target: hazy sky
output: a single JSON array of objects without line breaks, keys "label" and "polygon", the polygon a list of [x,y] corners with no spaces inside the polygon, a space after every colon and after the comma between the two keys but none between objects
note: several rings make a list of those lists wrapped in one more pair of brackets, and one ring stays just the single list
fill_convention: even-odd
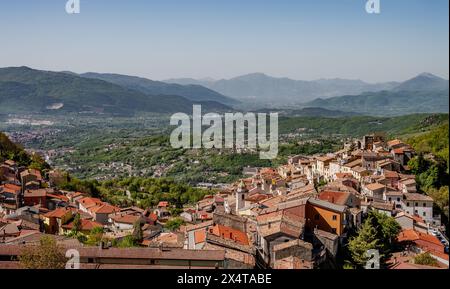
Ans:
[{"label": "hazy sky", "polygon": [[322,78],[358,78],[371,82],[407,79],[421,72],[430,72],[448,79],[449,69],[449,0],[381,0],[381,15],[366,14],[364,0],[81,0],[81,14],[70,15],[65,12],[65,0],[0,0],[0,67],[25,65],[40,69],[59,70],[109,72],[137,75],[155,79],[186,77],[201,78],[205,77],[228,78],[252,72],[263,72],[270,75],[308,80]]}]

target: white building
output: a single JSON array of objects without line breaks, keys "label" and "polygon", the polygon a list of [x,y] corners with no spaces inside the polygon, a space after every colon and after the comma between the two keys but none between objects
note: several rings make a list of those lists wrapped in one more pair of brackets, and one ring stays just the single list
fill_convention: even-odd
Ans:
[{"label": "white building", "polygon": [[416,193],[407,193],[403,195],[402,204],[402,208],[404,212],[408,214],[420,216],[425,222],[429,223],[433,223],[433,199],[430,197],[422,194]]}]

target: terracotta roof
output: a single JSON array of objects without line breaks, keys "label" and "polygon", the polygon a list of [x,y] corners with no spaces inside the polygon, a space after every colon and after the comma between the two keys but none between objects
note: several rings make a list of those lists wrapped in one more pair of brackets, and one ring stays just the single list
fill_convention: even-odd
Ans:
[{"label": "terracotta roof", "polygon": [[53,217],[57,218],[61,218],[67,214],[68,212],[72,212],[72,210],[65,208],[58,208],[58,209],[51,211],[43,215],[45,217],[49,218]]},{"label": "terracotta roof", "polygon": [[335,204],[342,205],[346,205],[346,204],[348,200],[351,196],[351,193],[346,192],[328,191],[323,191],[319,194],[318,198],[321,200],[327,201]]},{"label": "terracotta roof", "polygon": [[234,229],[232,228],[218,224],[214,226],[209,228],[209,233],[210,233],[219,237],[226,239],[232,240],[242,245],[249,245],[249,240],[247,234],[239,230]]},{"label": "terracotta roof", "polygon": [[102,205],[103,203],[100,199],[96,198],[89,197],[85,197],[77,201],[87,209],[91,207]]},{"label": "terracotta roof", "polygon": [[334,159],[336,158],[334,157],[326,156],[323,156],[315,158],[319,161],[324,162],[329,162],[333,160]]},{"label": "terracotta roof", "polygon": [[362,160],[360,159],[356,159],[358,160],[355,160],[344,165],[346,167],[352,168],[358,166],[360,166],[362,164]]},{"label": "terracotta roof", "polygon": [[405,199],[409,201],[432,201],[434,200],[430,197],[426,195],[417,193],[407,193],[405,194],[404,195]]},{"label": "terracotta roof", "polygon": [[199,230],[194,232],[194,240],[195,244],[204,243],[206,240],[206,230]]},{"label": "terracotta roof", "polygon": [[13,190],[21,190],[21,187],[17,185],[11,184],[4,184],[3,187],[6,188]]},{"label": "terracotta roof", "polygon": [[179,234],[172,232],[165,232],[167,233],[162,233],[156,237],[150,240],[150,243],[169,244],[180,244],[182,240],[181,240],[184,235],[177,233]]},{"label": "terracotta roof", "polygon": [[281,233],[297,238],[301,235],[304,227],[304,218],[301,218],[294,214],[292,214],[285,210],[281,210],[273,212],[266,214],[257,216],[258,228],[261,236],[265,237],[270,236],[274,234]]},{"label": "terracotta roof", "polygon": [[24,197],[46,197],[49,192],[49,190],[47,189],[39,189],[35,190],[26,190],[24,194]]},{"label": "terracotta roof", "polygon": [[52,194],[48,193],[47,196],[47,197],[52,198],[58,199],[63,201],[67,202],[70,200],[65,196],[64,195]]},{"label": "terracotta roof", "polygon": [[399,178],[399,174],[398,173],[394,171],[385,170],[384,169],[383,174],[386,178],[393,178],[397,179]]},{"label": "terracotta roof", "polygon": [[257,193],[255,194],[254,194],[246,198],[245,200],[248,201],[256,203],[266,199],[269,198],[269,195],[265,194],[261,194]]},{"label": "terracotta roof", "polygon": [[375,201],[371,203],[371,206],[376,209],[388,211],[393,211],[395,206],[394,203],[384,202],[375,202]]},{"label": "terracotta roof", "polygon": [[372,183],[370,184],[365,185],[365,188],[371,191],[382,189],[386,188],[384,187],[386,186],[378,183]]},{"label": "terracotta roof", "polygon": [[393,146],[401,144],[405,144],[401,141],[402,140],[396,139],[392,140],[387,142],[388,146]]},{"label": "terracotta roof", "polygon": [[343,178],[352,177],[354,176],[350,173],[337,173],[334,175],[338,178]]},{"label": "terracotta roof", "polygon": [[125,215],[123,216],[117,216],[113,217],[113,220],[118,223],[133,224],[141,218],[140,216],[132,215]]},{"label": "terracotta roof", "polygon": [[89,209],[92,213],[101,214],[110,214],[115,212],[120,211],[120,208],[113,206],[109,204],[104,203],[103,205],[97,206]]},{"label": "terracotta roof", "polygon": [[[97,222],[85,219],[81,219],[80,221],[81,225],[81,227],[80,225],[82,231],[89,231],[97,227],[103,227],[103,225]],[[68,224],[62,226],[63,228],[71,230],[73,227],[73,221]]]},{"label": "terracotta roof", "polygon": [[22,187],[11,184],[7,184],[0,186],[0,192],[3,192],[13,194],[19,194],[21,192],[21,188]]},{"label": "terracotta roof", "polygon": [[432,235],[423,233],[416,231],[413,229],[406,229],[402,231],[401,231],[397,238],[399,242],[408,241],[415,241],[420,240],[431,243],[438,246],[442,246],[442,250],[443,249],[443,245],[442,244],[437,237],[436,237]]},{"label": "terracotta roof", "polygon": [[401,196],[404,194],[400,191],[396,190],[389,189],[391,190],[387,190],[385,194],[388,196]]},{"label": "terracotta roof", "polygon": [[352,169],[354,172],[361,173],[368,172],[368,170],[360,166],[355,166],[357,167],[352,167]]},{"label": "terracotta roof", "polygon": [[395,149],[393,150],[394,154],[404,154],[404,149],[402,148],[397,148],[399,149]]}]

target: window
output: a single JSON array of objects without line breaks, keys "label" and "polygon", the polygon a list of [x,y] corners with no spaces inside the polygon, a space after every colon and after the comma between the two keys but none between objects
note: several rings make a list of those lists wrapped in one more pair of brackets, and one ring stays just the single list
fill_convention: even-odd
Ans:
[{"label": "window", "polygon": [[415,204],[416,208],[418,205],[417,201]]},{"label": "window", "polygon": [[390,203],[392,200],[390,196],[388,200],[389,200]]},{"label": "window", "polygon": [[400,202],[400,198],[397,198],[397,202]]},{"label": "window", "polygon": [[410,205],[409,201],[408,203],[407,201],[407,207],[411,206]]},{"label": "window", "polygon": [[242,200],[244,200],[245,196],[243,194],[242,196]]},{"label": "window", "polygon": [[415,214],[417,215],[418,214],[418,210],[415,210]]},{"label": "window", "polygon": [[334,220],[332,221],[336,221],[337,219],[337,215],[333,215],[332,219]]},{"label": "window", "polygon": [[423,207],[427,207],[425,202],[424,204],[423,202]]},{"label": "window", "polygon": [[426,216],[426,212],[423,212],[423,216]]},{"label": "window", "polygon": [[94,263],[94,258],[88,258],[88,263]]}]

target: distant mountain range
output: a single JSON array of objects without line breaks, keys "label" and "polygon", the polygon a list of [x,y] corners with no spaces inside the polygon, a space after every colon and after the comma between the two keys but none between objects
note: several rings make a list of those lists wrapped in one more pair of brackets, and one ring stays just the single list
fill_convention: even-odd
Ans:
[{"label": "distant mountain range", "polygon": [[156,95],[176,95],[181,96],[193,101],[214,101],[228,105],[238,104],[237,100],[225,96],[217,92],[197,84],[190,84],[182,85],[150,80],[145,78],[125,75],[115,74],[85,73],[79,75],[83,77],[103,80],[112,83],[147,94]]},{"label": "distant mountain range", "polygon": [[[229,106],[211,99],[220,99],[220,94],[216,94],[205,88],[205,95],[201,95],[202,88],[194,87],[199,93],[199,100],[192,100],[180,95],[172,94],[162,94],[155,90],[154,94],[146,93],[141,89],[130,89],[128,85],[118,85],[108,81],[80,76],[73,73],[63,72],[54,72],[37,70],[26,67],[12,67],[10,68],[0,68],[0,113],[33,112],[67,111],[74,112],[97,112],[121,114],[132,114],[136,112],[158,112],[162,113],[173,112],[192,112],[192,105],[196,103],[202,104],[205,110],[229,110]],[[178,87],[180,92],[187,94],[190,87]],[[120,82],[116,78],[115,82]],[[167,90],[168,93],[173,91]]]},{"label": "distant mountain range", "polygon": [[125,114],[129,115],[138,112],[157,112],[161,113],[192,112],[192,104],[202,104],[205,110],[220,112],[233,109],[241,111],[268,108],[275,108],[302,115],[337,116],[353,114],[386,115],[393,115],[423,112],[448,112],[449,90],[448,81],[426,72],[402,83],[394,82],[371,84],[359,80],[329,79],[305,81],[271,77],[260,73],[245,75],[227,80],[199,79],[174,79],[163,82],[128,75],[91,73],[78,74],[71,72],[56,72],[36,70],[26,67],[0,68],[0,114],[23,112],[87,112]]},{"label": "distant mountain range", "polygon": [[275,78],[262,73],[253,73],[229,79],[215,80],[198,80],[186,78],[165,80],[164,82],[182,84],[184,85],[191,84],[201,85],[228,96],[244,101],[258,101],[271,104],[282,102],[289,104],[295,104],[307,102],[320,97],[324,98],[345,95],[356,95],[368,91],[378,91],[394,89],[399,83],[393,82],[373,84],[367,83],[360,80],[334,79],[324,79],[312,81],[295,80],[287,78]]},{"label": "distant mountain range", "polygon": [[398,85],[391,90],[387,90],[378,92],[368,92],[357,95],[348,95],[324,99],[320,98],[307,103],[306,106],[319,107],[347,112],[356,112],[371,115],[397,115],[401,114],[437,112],[448,113],[449,109],[449,81],[428,73],[423,73]]}]

